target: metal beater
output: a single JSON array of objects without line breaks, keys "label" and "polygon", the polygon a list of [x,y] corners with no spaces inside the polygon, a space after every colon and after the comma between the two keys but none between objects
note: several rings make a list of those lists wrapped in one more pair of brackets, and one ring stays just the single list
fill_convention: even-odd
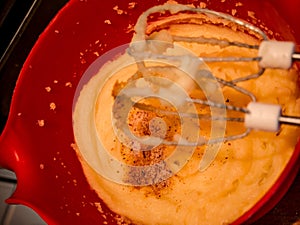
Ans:
[{"label": "metal beater", "polygon": [[[249,23],[226,14],[206,9],[177,4],[165,4],[160,6],[156,6],[148,10],[140,16],[135,28],[136,33],[130,46],[126,52],[135,59],[140,71],[148,71],[152,69],[147,64],[144,60],[159,60],[171,62],[188,73],[192,73],[193,77],[198,76],[209,81],[214,85],[215,81],[220,87],[228,87],[240,93],[249,97],[252,101],[245,107],[240,107],[225,103],[219,100],[187,98],[179,99],[179,105],[188,103],[204,105],[216,110],[227,110],[240,112],[244,114],[244,117],[232,118],[217,116],[210,116],[187,112],[179,113],[180,117],[185,117],[190,118],[194,117],[220,121],[231,121],[244,123],[246,130],[241,134],[223,137],[217,137],[209,140],[209,142],[201,140],[196,142],[180,141],[168,141],[164,140],[159,143],[170,145],[177,145],[192,146],[217,143],[242,138],[248,135],[252,129],[268,131],[278,131],[281,124],[300,125],[300,117],[282,115],[282,110],[280,105],[267,104],[257,102],[255,96],[248,90],[238,85],[239,83],[255,79],[263,75],[267,68],[273,68],[286,70],[292,67],[293,60],[300,60],[300,54],[295,52],[295,44],[292,42],[286,42],[269,40],[266,34],[260,29]],[[253,45],[240,42],[202,36],[192,37],[170,35],[165,37],[160,40],[150,40],[147,29],[148,17],[154,13],[177,15],[183,12],[191,18],[196,15],[202,17],[214,18],[216,20],[221,20],[234,25],[238,29],[243,30],[254,36],[261,41],[259,45]],[[257,50],[257,56],[253,57],[242,57],[238,56],[218,57],[187,56],[183,54],[167,54],[168,50],[174,42],[197,43],[202,43],[223,48],[230,46],[234,46],[253,50]],[[251,74],[236,79],[228,80],[216,77],[212,78],[199,69],[199,61],[207,63],[216,62],[228,63],[229,62],[257,62],[259,69],[256,73]],[[168,115],[176,114],[176,112],[157,108],[143,103],[134,102],[133,98],[137,96],[146,97],[150,92],[144,91],[144,95],[135,85],[130,90],[124,91],[118,99],[118,102],[130,99],[131,105],[140,109]],[[181,24],[187,22],[183,20],[171,19],[160,25],[163,28],[156,28],[159,32],[173,23]],[[169,88],[173,85],[165,86],[163,85],[158,88]],[[123,132],[128,135],[129,130]],[[166,67],[172,68],[173,64]],[[113,116],[116,118],[116,111]],[[157,94],[152,93],[153,97]],[[152,144],[148,142],[145,144]]]}]

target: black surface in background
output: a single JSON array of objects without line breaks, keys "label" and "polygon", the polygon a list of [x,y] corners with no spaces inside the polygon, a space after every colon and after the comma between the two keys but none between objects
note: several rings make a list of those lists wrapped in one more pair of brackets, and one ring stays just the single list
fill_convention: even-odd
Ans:
[{"label": "black surface in background", "polygon": [[[32,10],[30,15],[25,22],[23,28],[19,31],[19,35],[16,36],[15,40],[11,45],[6,55],[0,63],[0,134],[4,127],[8,116],[11,99],[17,78],[24,62],[29,53],[39,36],[58,11],[69,0],[36,0],[34,9]],[[18,28],[34,1],[35,0],[0,0],[0,56],[2,56]]]},{"label": "black surface in background", "polygon": [[[15,84],[22,66],[32,47],[38,38],[39,34],[43,31],[50,21],[68,0],[37,0],[36,6],[31,15],[26,22],[23,31],[22,29],[19,36],[18,36],[8,52],[7,57],[0,64],[0,134],[4,126],[8,116],[11,98]],[[298,172],[298,176],[292,186],[282,200],[277,204],[275,208],[255,223],[255,225],[290,225],[300,219],[300,176]],[[2,55],[21,22],[34,0],[0,0],[0,56]]]}]

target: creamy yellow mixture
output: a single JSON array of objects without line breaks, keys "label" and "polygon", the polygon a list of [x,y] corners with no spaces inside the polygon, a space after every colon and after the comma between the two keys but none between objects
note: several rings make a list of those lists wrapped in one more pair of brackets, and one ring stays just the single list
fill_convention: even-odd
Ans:
[{"label": "creamy yellow mixture", "polygon": [[[277,133],[270,132],[252,131],[246,138],[223,143],[217,157],[209,167],[203,172],[199,172],[199,164],[204,152],[205,146],[197,147],[190,161],[176,174],[167,180],[154,185],[144,186],[133,186],[120,184],[107,180],[96,172],[97,158],[94,163],[87,161],[82,155],[81,150],[77,150],[86,177],[90,185],[111,210],[137,224],[194,224],[201,224],[206,225],[231,223],[252,207],[270,188],[278,178],[288,162],[292,154],[299,135],[299,128],[283,125]],[[81,95],[91,96],[91,99],[96,98],[94,115],[90,115],[95,121],[95,127],[100,138],[111,154],[120,161],[133,165],[150,165],[163,159],[169,155],[173,148],[168,146],[156,147],[152,152],[135,152],[121,144],[114,135],[111,120],[114,97],[113,90],[126,83],[137,71],[137,66],[133,63],[115,71],[116,66],[125,65],[129,56],[121,56],[117,61],[108,63],[82,90]],[[300,108],[299,89],[297,85],[298,74],[296,69],[285,70],[267,69],[265,73],[257,79],[238,84],[254,94],[259,102],[281,104],[285,114],[292,115],[300,115]],[[164,28],[168,33],[174,35],[197,36],[201,35],[256,44],[260,42],[257,39],[244,33],[235,31],[229,28],[208,24],[174,24]],[[215,76],[229,80],[249,74],[258,70],[256,63],[208,63],[207,65]],[[224,56],[234,53],[238,55],[254,55],[258,52],[235,47],[223,48],[202,44],[178,42],[198,55],[214,56]],[[149,121],[157,115],[153,112],[136,109],[131,111],[128,117],[128,122],[133,132],[141,136],[149,131]],[[227,87],[223,88],[224,99],[232,105],[245,106],[251,99]],[[171,137],[180,127],[177,117],[161,116],[167,125],[172,127],[165,132]],[[91,92],[100,82],[98,77],[105,76],[105,73],[113,73],[114,76],[107,80],[100,95]],[[242,123],[227,123],[226,135],[243,132],[245,129]],[[201,126],[201,135],[209,134],[209,126]],[[77,105],[83,107],[85,103],[79,97]],[[193,90],[189,93],[197,98],[197,90]],[[93,151],[94,141],[87,146]],[[79,124],[74,129],[79,129],[85,124]],[[150,25],[150,29],[158,25],[154,23]],[[74,112],[75,122],[77,113],[80,109]]]}]

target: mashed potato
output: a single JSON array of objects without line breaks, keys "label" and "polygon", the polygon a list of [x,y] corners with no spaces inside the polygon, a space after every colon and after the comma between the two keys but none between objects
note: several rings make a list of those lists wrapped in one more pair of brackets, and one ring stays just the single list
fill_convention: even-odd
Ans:
[{"label": "mashed potato", "polygon": [[[179,172],[167,179],[152,185],[144,186],[124,185],[109,180],[99,174],[94,166],[98,163],[97,158],[89,161],[83,156],[79,145],[77,152],[87,179],[90,185],[111,210],[137,224],[208,224],[226,224],[231,223],[252,207],[272,187],[290,159],[299,136],[299,128],[283,125],[277,133],[257,131],[253,131],[245,138],[223,143],[217,156],[210,166],[203,172],[199,172],[199,165],[204,153],[205,146],[200,146],[196,148],[188,162]],[[106,72],[115,70],[116,62],[109,62],[89,82],[82,90],[74,113],[75,129],[80,130],[85,124],[75,124],[80,112],[85,106],[83,95],[91,99],[96,98],[95,107],[90,119],[94,121],[96,131],[111,155],[120,161],[135,166],[152,165],[168,157],[175,147],[165,145],[159,146],[149,151],[135,151],[119,142],[115,135],[111,122],[112,111],[115,96],[126,83],[139,70],[134,62],[114,72],[114,76],[107,80],[100,95],[90,92],[96,87],[100,85],[99,77],[105,77]],[[253,93],[259,102],[281,104],[285,114],[292,115],[300,115],[300,107],[299,90],[297,84],[298,73],[295,68],[288,70],[267,69],[263,75],[256,79],[237,84]],[[259,40],[251,35],[226,27],[222,27],[211,24],[198,24],[188,22],[184,24],[179,23],[167,25],[164,30],[173,35],[196,36],[205,36],[244,42],[251,44],[258,44]],[[154,128],[160,127],[155,131],[151,130],[150,121],[158,115],[154,112],[140,109],[132,109],[129,114],[127,121],[132,132],[139,136],[147,135],[152,132],[159,137],[163,132],[167,138],[173,136],[180,128],[180,121],[178,116],[159,116],[167,126],[164,128],[154,123]],[[253,73],[258,70],[257,63],[208,63],[207,65],[214,75],[223,79],[230,80]],[[240,56],[251,54],[255,57],[256,51],[234,47],[220,47],[204,44],[177,42],[198,55],[222,57],[233,53]],[[223,86],[224,99],[230,104],[240,106],[246,106],[250,99],[230,88]],[[226,135],[240,133],[245,130],[242,123],[227,123]],[[149,25],[148,32],[155,36],[155,30],[164,19]],[[210,134],[210,125],[199,127],[203,136]],[[95,142],[92,140],[87,147],[93,152]],[[194,97],[199,97],[196,90],[190,90],[190,94]],[[127,57],[122,56],[115,61],[127,61]],[[127,171],[127,178],[134,174]],[[188,15],[181,14],[175,16],[184,17]],[[227,116],[237,116],[236,112]]]}]

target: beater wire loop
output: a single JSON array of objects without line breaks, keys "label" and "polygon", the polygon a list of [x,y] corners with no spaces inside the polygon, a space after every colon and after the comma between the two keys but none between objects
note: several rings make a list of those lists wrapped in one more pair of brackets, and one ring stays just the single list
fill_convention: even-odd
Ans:
[{"label": "beater wire loop", "polygon": [[[142,71],[148,71],[162,70],[159,65],[155,68],[147,65],[146,59],[160,60],[172,62],[164,68],[172,69],[174,65],[181,69],[191,72],[195,78],[204,83],[211,80],[214,89],[218,84],[222,92],[226,86],[250,99],[248,107],[243,107],[227,104],[222,100],[211,101],[206,94],[207,100],[203,100],[204,97],[186,98],[183,105],[193,104],[211,107],[209,111],[204,113],[182,111],[184,112],[172,111],[173,109],[155,107],[144,103],[136,102],[132,106],[136,108],[153,112],[158,115],[176,115],[180,117],[205,120],[244,123],[245,127],[243,133],[235,135],[230,135],[222,137],[213,137],[205,142],[202,140],[198,142],[188,142],[180,143],[177,141],[164,141],[163,144],[172,145],[177,145],[194,146],[206,144],[214,144],[246,137],[250,132],[253,127],[246,127],[247,117],[253,112],[248,109],[249,105],[256,102],[256,96],[238,83],[256,79],[263,75],[268,67],[263,66],[261,63],[265,58],[260,54],[262,42],[269,42],[266,34],[259,28],[245,21],[236,18],[230,15],[223,13],[200,8],[195,8],[183,5],[179,7],[167,4],[166,7],[155,7],[148,11],[138,20],[137,24],[141,25],[137,30],[133,41],[141,41],[141,45],[134,46],[134,43],[127,49],[127,53],[135,59],[138,67]],[[207,37],[205,32],[198,34],[198,36],[185,36],[185,34],[176,35],[168,31],[172,24],[179,25],[187,23],[194,25],[201,25],[206,22],[203,16],[207,16],[207,24],[230,28],[232,24],[234,31],[245,32],[257,40],[259,44],[250,44],[237,41],[231,41],[221,35],[214,37]],[[200,69],[197,59],[201,62],[214,63],[225,63],[219,65],[221,67],[231,62],[239,66],[243,67],[246,62],[256,62],[256,71],[252,71],[245,75],[240,75],[240,77],[227,79],[214,76],[214,80],[210,78],[210,73],[206,74],[204,69]],[[172,50],[170,55],[167,49],[175,46],[174,43],[181,45],[183,43],[189,45],[193,44],[201,50],[196,55],[188,56],[180,53],[179,55]],[[179,18],[172,17],[151,28],[147,28],[148,18],[155,13],[164,13],[169,12],[175,15],[182,13]],[[238,112],[245,115],[235,117],[227,116],[225,112],[222,116],[214,115],[207,114],[214,111],[214,108]],[[280,116],[279,121],[281,123],[300,125],[300,121],[299,117]],[[224,51],[226,56],[215,57],[213,54],[211,58],[205,51],[207,45],[211,48],[209,52]],[[292,59],[300,60],[300,53],[293,53]],[[235,77],[228,74],[231,70],[224,72],[224,77]],[[158,33],[166,29],[168,32]],[[213,23],[212,18],[218,21]],[[198,15],[194,18],[193,19],[193,15]]]}]

